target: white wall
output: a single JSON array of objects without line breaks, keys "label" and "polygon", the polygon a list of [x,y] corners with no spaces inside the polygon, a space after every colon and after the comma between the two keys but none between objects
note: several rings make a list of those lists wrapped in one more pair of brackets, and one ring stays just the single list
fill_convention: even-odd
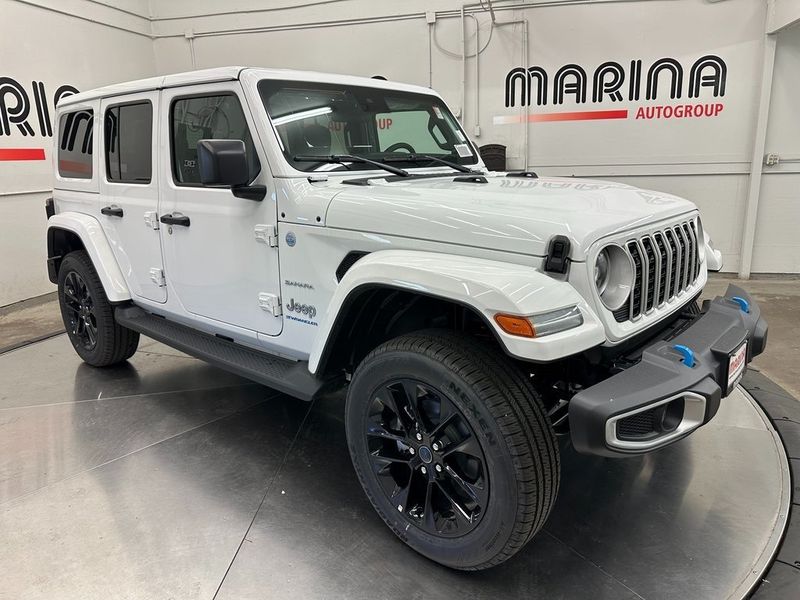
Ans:
[{"label": "white wall", "polygon": [[[608,178],[686,196],[699,204],[717,246],[722,250],[728,272],[738,270],[761,74],[765,26],[790,24],[797,9],[797,0],[778,0],[773,6],[761,0],[652,0],[637,2],[578,2],[571,6],[521,7],[496,12],[498,22],[527,19],[528,51],[523,57],[524,24],[495,27],[490,44],[480,56],[480,81],[476,81],[474,58],[467,59],[465,97],[462,103],[462,74],[461,49],[460,2],[446,0],[393,2],[368,0],[318,1],[299,8],[284,8],[289,2],[260,2],[241,0],[225,3],[229,14],[217,15],[220,7],[210,0],[153,0],[157,69],[161,72],[227,64],[248,64],[333,71],[365,75],[382,74],[392,79],[437,87],[456,110],[464,103],[464,122],[480,143],[505,143],[512,168],[528,166],[544,173]],[[614,60],[626,66],[631,59],[643,59],[645,70],[656,58],[673,57],[683,65],[687,78],[693,61],[707,53],[722,56],[728,68],[725,96],[717,99],[704,89],[700,98],[688,99],[685,86],[682,101],[673,101],[660,94],[656,102],[629,102],[533,107],[530,113],[627,108],[634,114],[637,107],[719,101],[725,106],[717,117],[698,119],[624,120],[529,123],[529,150],[525,154],[525,125],[493,125],[493,117],[526,114],[504,106],[505,75],[512,66],[544,66],[551,77],[563,63],[578,63],[590,73],[601,61]],[[764,168],[752,268],[754,272],[800,272],[800,237],[792,234],[800,222],[799,183],[800,162]],[[780,32],[766,151],[800,158],[797,103],[800,91],[800,27]],[[429,63],[429,30],[424,11],[436,11],[435,37],[442,49],[433,44]],[[491,27],[488,13],[478,13],[482,47]],[[468,54],[474,54],[474,22],[467,18]],[[495,1],[497,9],[520,3]],[[477,89],[480,109],[475,111]]]},{"label": "white wall", "polygon": [[[33,100],[32,80],[44,82],[50,120],[54,112],[53,95],[59,86],[67,84],[83,90],[118,81],[152,75],[155,69],[153,43],[150,38],[149,5],[147,0],[117,0],[117,5],[127,11],[142,11],[140,17],[85,0],[37,0],[40,6],[13,0],[0,0],[0,19],[6,24],[0,42],[0,77],[10,77],[22,85],[32,104],[28,121],[35,135],[24,136],[14,124],[10,136],[0,136],[0,151],[15,148],[44,148],[45,159],[30,161],[0,161],[0,306],[54,290],[46,275],[46,256],[44,200],[51,188],[51,161],[53,138],[42,134]],[[17,106],[10,94],[5,94],[8,107]],[[93,23],[89,20],[97,20],[107,24]]]},{"label": "white wall", "polygon": [[[764,167],[753,257],[753,271],[772,272],[800,272],[799,232],[800,228],[800,75],[800,25],[778,33],[770,111],[765,152],[778,154],[782,159],[778,165]],[[800,18],[800,6],[796,14]]]},{"label": "white wall", "polygon": [[[460,2],[456,0],[274,0],[103,0],[0,0],[0,13],[9,23],[34,23],[45,35],[23,34],[25,26],[10,30],[0,43],[5,72],[23,82],[41,78],[49,88],[67,82],[81,89],[137,77],[229,64],[272,66],[382,76],[437,88],[455,110],[461,110],[467,129],[479,143],[507,144],[510,167],[528,166],[543,173],[607,178],[675,193],[696,201],[730,271],[738,270],[761,74],[765,27],[787,27],[800,12],[798,0],[646,0],[626,2],[574,2],[570,5],[531,7],[541,0],[493,0],[498,23],[525,19],[528,23],[492,27],[489,14],[468,8],[480,25],[480,44],[487,47],[480,55],[478,78],[471,55],[462,68]],[[628,109],[633,116],[639,107],[721,101],[725,107],[718,116],[699,119],[629,119],[499,125],[494,117],[526,117],[526,110],[504,106],[505,76],[512,67],[542,66],[551,77],[563,63],[579,63],[590,75],[600,62],[614,60],[626,67],[631,59],[642,59],[645,71],[656,58],[674,57],[687,73],[695,59],[710,52],[723,58],[728,69],[725,96],[716,100],[706,88],[699,98],[671,100],[661,91],[657,100],[610,102],[588,103],[530,107],[530,115],[562,111]],[[753,272],[800,272],[800,201],[800,121],[796,107],[800,89],[800,28],[794,26],[779,32],[766,151],[780,154],[781,164],[764,168],[752,267]],[[0,304],[52,289],[44,277],[42,196],[0,197],[4,218],[0,228]],[[38,164],[0,162],[0,193],[49,187],[49,170]],[[475,53],[474,22],[469,15],[465,23],[469,55]],[[32,7],[33,2],[81,15],[81,19]],[[426,24],[425,11],[436,12],[436,24]],[[26,140],[16,135],[14,146],[26,145]],[[528,42],[527,56],[522,56],[526,29]],[[0,138],[0,148],[7,147],[11,140]]]}]

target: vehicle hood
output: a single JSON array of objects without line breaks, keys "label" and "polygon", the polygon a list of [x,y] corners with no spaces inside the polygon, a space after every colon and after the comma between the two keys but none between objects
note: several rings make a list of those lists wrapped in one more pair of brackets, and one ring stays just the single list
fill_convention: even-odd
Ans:
[{"label": "vehicle hood", "polygon": [[550,239],[557,234],[567,236],[572,242],[572,260],[584,260],[586,251],[593,242],[608,235],[637,229],[696,210],[694,203],[671,195],[641,189],[618,183],[570,178],[521,178],[492,173],[486,176],[488,183],[459,182],[455,179],[461,175],[396,180],[370,179],[368,185],[338,184],[343,189],[333,197],[326,215],[326,225],[330,227],[491,249],[544,257]]}]

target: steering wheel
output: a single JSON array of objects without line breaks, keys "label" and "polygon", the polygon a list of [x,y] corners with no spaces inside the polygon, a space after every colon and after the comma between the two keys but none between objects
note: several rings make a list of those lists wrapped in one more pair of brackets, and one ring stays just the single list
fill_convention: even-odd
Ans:
[{"label": "steering wheel", "polygon": [[406,151],[412,154],[416,154],[415,149],[409,144],[405,142],[398,142],[393,144],[386,148],[385,152],[389,153],[394,152],[401,149]]}]

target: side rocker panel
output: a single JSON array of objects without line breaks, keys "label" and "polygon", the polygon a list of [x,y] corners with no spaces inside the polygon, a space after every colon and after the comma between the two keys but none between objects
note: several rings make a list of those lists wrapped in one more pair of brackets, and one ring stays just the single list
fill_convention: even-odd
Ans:
[{"label": "side rocker panel", "polygon": [[[308,368],[315,373],[325,352],[336,323],[351,297],[365,287],[384,286],[438,297],[472,307],[494,328],[496,336],[511,355],[536,362],[547,362],[574,354],[603,343],[606,339],[602,324],[589,306],[569,283],[556,281],[532,267],[456,255],[400,250],[385,250],[371,253],[358,261],[342,279],[332,297],[311,351]],[[540,338],[523,338],[506,334],[494,322],[494,315],[499,312],[528,316],[567,307],[577,305],[583,314],[584,322],[580,327]]]},{"label": "side rocker panel", "polygon": [[[109,301],[114,302],[120,302],[130,300],[131,296],[123,274],[113,254],[112,250],[99,222],[93,216],[72,212],[66,212],[54,215],[48,219],[48,232],[53,229],[61,229],[75,233],[81,240],[100,278]],[[52,258],[55,252],[50,246],[50,235],[48,235],[48,258]]]}]

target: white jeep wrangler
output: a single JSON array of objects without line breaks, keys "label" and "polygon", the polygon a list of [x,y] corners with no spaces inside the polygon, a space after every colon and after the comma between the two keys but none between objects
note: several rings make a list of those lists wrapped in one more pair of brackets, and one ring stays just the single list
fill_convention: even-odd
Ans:
[{"label": "white jeep wrangler", "polygon": [[365,78],[256,68],[219,68],[122,84],[69,96],[58,104],[54,195],[48,202],[48,271],[57,288],[68,336],[84,362],[100,367],[122,362],[135,353],[140,333],[243,376],[307,401],[346,385],[346,430],[355,471],[376,511],[404,542],[432,560],[460,569],[481,569],[500,563],[519,551],[544,524],[559,488],[559,433],[581,453],[621,457],[651,451],[680,439],[710,420],[753,356],[764,350],[767,327],[755,302],[733,285],[724,296],[697,306],[712,255],[694,204],[673,196],[612,183],[538,177],[533,172],[490,173],[442,98],[430,89]]}]

